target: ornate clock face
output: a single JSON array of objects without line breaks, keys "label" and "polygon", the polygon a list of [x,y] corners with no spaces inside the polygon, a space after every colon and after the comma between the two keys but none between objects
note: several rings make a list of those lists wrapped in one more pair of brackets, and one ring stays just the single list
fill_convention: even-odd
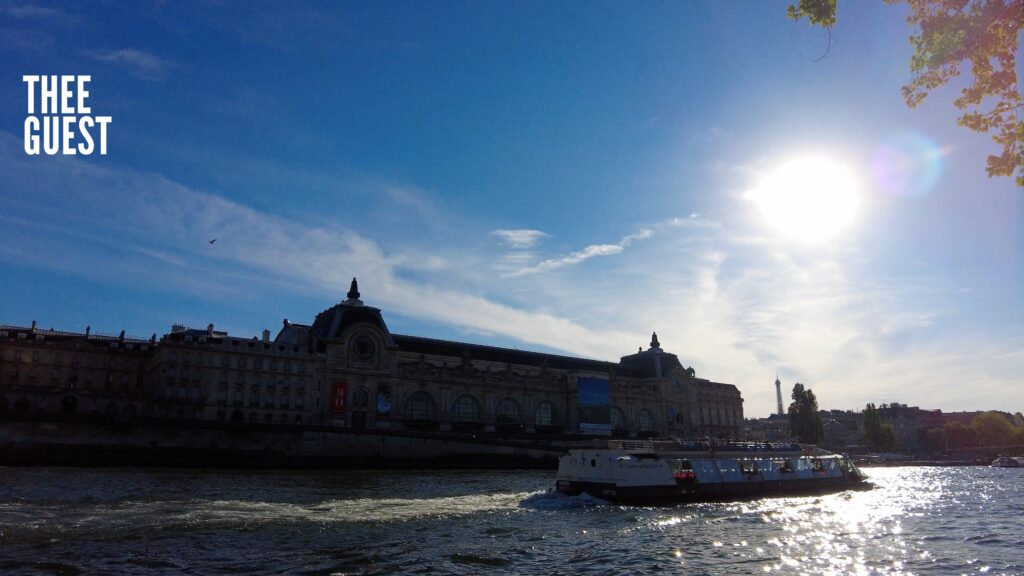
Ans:
[{"label": "ornate clock face", "polygon": [[364,360],[369,360],[374,356],[375,350],[375,346],[372,340],[365,336],[360,336],[355,339],[353,346],[354,355],[358,358]]}]

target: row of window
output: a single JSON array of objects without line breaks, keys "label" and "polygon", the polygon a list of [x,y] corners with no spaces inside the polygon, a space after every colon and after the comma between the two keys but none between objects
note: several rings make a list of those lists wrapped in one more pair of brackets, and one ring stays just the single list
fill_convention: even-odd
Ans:
[{"label": "row of window", "polygon": [[702,414],[702,424],[706,425],[717,426],[727,425],[728,426],[739,426],[739,417],[736,409],[725,409],[719,408],[713,409],[709,407]]},{"label": "row of window", "polygon": [[[179,379],[188,382],[190,375],[193,382],[199,383],[204,379],[203,371],[194,371],[169,369],[165,371],[163,381],[172,383]],[[237,373],[233,377],[235,386],[244,386],[250,384],[254,386],[266,385],[272,387],[275,383],[275,378],[271,376],[262,379],[259,375],[253,376]],[[307,377],[290,378],[286,377],[276,379],[277,386],[287,386],[291,385],[302,386],[311,386],[311,379]],[[231,374],[225,372],[219,374],[218,385],[227,386],[231,379]]]},{"label": "row of window", "polygon": [[109,386],[120,384],[124,388],[134,379],[128,374],[117,374],[109,372],[103,373],[96,373],[87,370],[81,377],[77,372],[69,372],[63,380],[59,371],[55,369],[48,370],[38,369],[23,370],[14,366],[8,373],[8,382],[12,384],[21,384],[23,377],[25,383],[32,384],[48,383],[54,386],[63,382],[73,386],[81,382],[87,387],[91,387],[94,382],[102,383]]},{"label": "row of window", "polygon": [[[310,371],[310,362],[297,362],[293,365],[291,361],[280,361],[275,358],[265,359],[261,357],[235,356],[224,355],[219,357],[219,366],[224,367],[234,367],[247,370],[250,366],[254,369],[261,370],[278,371],[280,367],[283,372],[292,372],[305,373]],[[208,364],[204,355],[200,354],[197,357],[196,365],[207,365],[212,366],[216,363],[212,358]],[[178,351],[170,350],[169,355],[169,362],[178,362]],[[181,358],[182,364],[188,364],[192,361],[190,354],[186,351]]]},{"label": "row of window", "polygon": [[[5,351],[4,357],[11,362],[49,363],[60,366],[64,364],[64,356],[60,353],[48,354],[44,355],[38,351],[33,351],[29,353],[18,350]],[[108,368],[113,369],[119,368],[124,369],[142,369],[145,363],[130,359],[120,359],[110,356],[106,356],[106,362],[101,361],[97,362],[97,355],[85,355],[85,365],[90,368],[104,365]],[[81,357],[77,355],[70,356],[68,365],[72,367],[79,367],[82,363]]]},{"label": "row of window", "polygon": [[[278,396],[276,386],[268,385],[264,391],[258,386],[251,387],[247,399],[243,387],[236,386],[232,396],[234,406],[240,406],[248,400],[248,407],[258,407],[261,403],[265,407],[274,407],[276,403],[280,408],[290,408],[303,409],[305,405],[305,388],[296,388],[294,399],[292,398],[290,388],[286,386],[282,387]],[[228,387],[222,384],[218,390],[218,403],[226,405],[228,398]]]},{"label": "row of window", "polygon": [[[102,414],[110,417],[131,418],[135,417],[138,411],[135,405],[129,403],[121,405],[115,402],[108,402],[104,405],[93,402],[87,413],[95,415]],[[0,412],[11,410],[18,412],[30,412],[33,408],[33,401],[24,396],[11,400],[0,394]],[[66,395],[60,401],[58,406],[59,412],[71,414],[81,412],[79,398],[74,395]],[[36,409],[46,406],[37,404]]]},{"label": "row of window", "polygon": [[[409,420],[436,420],[435,400],[427,391],[416,391],[406,400],[404,417]],[[480,401],[470,395],[462,395],[457,398],[452,406],[452,417],[455,422],[482,422],[482,413]],[[505,398],[495,405],[495,423],[500,424],[508,424],[517,425],[523,423],[523,412],[518,402],[510,398]],[[558,411],[553,403],[545,401],[539,404],[534,411],[533,424],[537,426],[555,426],[559,424]],[[653,412],[642,408],[637,414],[637,429],[641,431],[652,431],[656,429]],[[618,407],[611,407],[611,425],[613,429],[627,429],[623,412]],[[357,406],[365,406],[368,396],[364,390],[357,390],[352,401]]]},{"label": "row of window", "polygon": [[295,424],[312,423],[312,416],[307,420],[300,414],[296,414],[292,415],[283,413],[274,414],[268,412],[261,415],[253,411],[246,414],[240,410],[235,410],[229,414],[224,410],[218,410],[216,416],[217,420],[222,421],[230,421],[236,423],[247,422],[251,423],[280,424]]}]

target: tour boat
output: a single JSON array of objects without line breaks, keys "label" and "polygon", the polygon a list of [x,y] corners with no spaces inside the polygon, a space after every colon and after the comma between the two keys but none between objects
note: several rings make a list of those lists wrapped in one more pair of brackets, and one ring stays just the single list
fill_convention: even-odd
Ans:
[{"label": "tour boat", "polygon": [[994,467],[1002,467],[1013,468],[1022,467],[1022,461],[1024,458],[1004,456],[998,456],[990,465]]},{"label": "tour boat", "polygon": [[741,499],[766,496],[817,494],[868,488],[872,486],[849,457],[797,444],[742,442],[695,442],[610,440],[606,448],[576,448],[560,458],[556,486],[560,493],[575,495],[585,492],[594,497],[610,501],[633,503],[683,502]]}]

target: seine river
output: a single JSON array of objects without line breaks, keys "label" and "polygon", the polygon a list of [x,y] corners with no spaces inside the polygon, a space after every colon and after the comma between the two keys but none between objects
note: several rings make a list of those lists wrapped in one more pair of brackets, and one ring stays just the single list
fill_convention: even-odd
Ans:
[{"label": "seine river", "polygon": [[0,574],[411,574],[849,574],[1024,574],[1024,469],[963,468],[868,468],[875,490],[818,497],[762,499],[754,502],[663,507],[628,507],[548,493],[554,472],[525,471],[273,472],[111,469],[0,468]]}]

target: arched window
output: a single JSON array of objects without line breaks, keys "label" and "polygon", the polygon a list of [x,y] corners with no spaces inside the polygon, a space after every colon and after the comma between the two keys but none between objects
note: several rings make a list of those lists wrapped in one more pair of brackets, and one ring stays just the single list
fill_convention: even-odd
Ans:
[{"label": "arched window", "polygon": [[363,389],[359,389],[354,392],[353,398],[353,405],[359,407],[364,407],[368,405],[369,401],[369,395],[367,391]]},{"label": "arched window", "polygon": [[414,393],[408,397],[406,403],[405,418],[411,420],[432,420],[434,417],[434,400],[430,394],[422,390]]},{"label": "arched window", "polygon": [[610,423],[613,430],[621,430],[626,429],[625,416],[620,408],[612,406],[610,409]]},{"label": "arched window", "polygon": [[519,424],[521,419],[519,406],[517,402],[509,397],[500,401],[496,407],[496,424]]},{"label": "arched window", "polygon": [[654,415],[647,409],[641,409],[637,415],[637,422],[638,432],[647,432],[656,430],[655,429]]},{"label": "arched window", "polygon": [[536,413],[535,424],[538,426],[555,426],[557,423],[557,412],[553,403],[549,402],[544,402],[537,406]]},{"label": "arched window", "polygon": [[367,421],[367,416],[365,412],[361,411],[357,411],[352,414],[352,427],[358,430],[365,429]]},{"label": "arched window", "polygon": [[481,421],[480,412],[480,402],[474,397],[468,394],[458,397],[453,406],[453,417],[455,422],[477,422]]}]

